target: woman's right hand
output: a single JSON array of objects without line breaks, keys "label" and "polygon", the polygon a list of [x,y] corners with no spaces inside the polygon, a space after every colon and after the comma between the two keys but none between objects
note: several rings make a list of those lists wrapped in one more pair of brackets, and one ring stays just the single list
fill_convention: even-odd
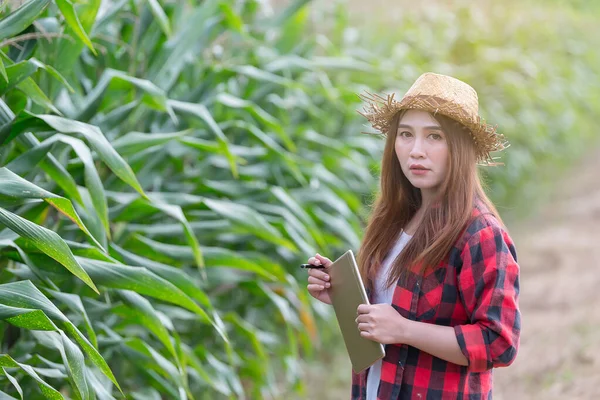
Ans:
[{"label": "woman's right hand", "polygon": [[328,304],[332,304],[329,292],[329,288],[331,287],[330,278],[328,268],[332,263],[332,261],[326,257],[324,257],[317,253],[315,256],[308,259],[308,264],[318,265],[322,265],[326,268],[308,268],[308,282],[307,289],[311,296],[324,303]]}]

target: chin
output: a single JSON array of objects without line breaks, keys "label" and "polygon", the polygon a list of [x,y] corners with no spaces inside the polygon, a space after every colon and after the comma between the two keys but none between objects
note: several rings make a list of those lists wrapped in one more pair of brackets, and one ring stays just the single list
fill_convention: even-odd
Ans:
[{"label": "chin", "polygon": [[414,187],[420,189],[431,189],[437,186],[437,185],[428,182],[418,181],[411,181],[409,180]]}]

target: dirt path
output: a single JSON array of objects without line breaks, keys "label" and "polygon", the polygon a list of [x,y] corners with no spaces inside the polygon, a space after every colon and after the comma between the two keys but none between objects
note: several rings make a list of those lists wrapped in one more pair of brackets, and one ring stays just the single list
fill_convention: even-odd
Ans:
[{"label": "dirt path", "polygon": [[511,233],[517,245],[518,259],[521,269],[521,293],[520,302],[523,318],[521,348],[515,362],[510,368],[495,370],[495,399],[503,400],[538,399],[600,399],[600,152],[599,150],[567,175],[551,200],[543,209],[539,216],[518,227],[511,228]]}]

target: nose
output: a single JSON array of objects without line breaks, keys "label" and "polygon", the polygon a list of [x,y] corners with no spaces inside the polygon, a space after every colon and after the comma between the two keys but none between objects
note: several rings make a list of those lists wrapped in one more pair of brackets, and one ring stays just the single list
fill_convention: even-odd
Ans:
[{"label": "nose", "polygon": [[418,159],[426,157],[425,156],[425,154],[422,141],[421,138],[416,138],[413,143],[413,146],[409,154],[410,157],[414,159]]}]

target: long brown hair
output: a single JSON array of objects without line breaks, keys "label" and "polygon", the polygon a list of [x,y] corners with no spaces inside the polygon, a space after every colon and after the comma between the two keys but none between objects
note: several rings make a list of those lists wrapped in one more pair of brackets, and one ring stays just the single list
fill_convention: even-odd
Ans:
[{"label": "long brown hair", "polygon": [[[483,190],[477,169],[475,147],[468,130],[462,124],[442,115],[432,115],[440,124],[448,143],[449,157],[446,176],[440,187],[437,199],[424,211],[423,218],[412,238],[393,263],[387,282],[389,288],[396,280],[406,278],[408,269],[415,265],[421,264],[421,272],[425,272],[428,268],[434,268],[447,257],[452,247],[466,227],[471,217],[475,199],[479,199],[498,220],[502,223],[497,211]],[[421,191],[412,185],[403,173],[395,152],[395,143],[398,124],[405,111],[401,111],[394,117],[388,133],[383,154],[380,179],[380,190],[372,206],[372,210],[358,255],[359,268],[364,282],[371,290],[377,272],[388,252],[393,246],[400,232],[414,216],[422,205]]]}]

